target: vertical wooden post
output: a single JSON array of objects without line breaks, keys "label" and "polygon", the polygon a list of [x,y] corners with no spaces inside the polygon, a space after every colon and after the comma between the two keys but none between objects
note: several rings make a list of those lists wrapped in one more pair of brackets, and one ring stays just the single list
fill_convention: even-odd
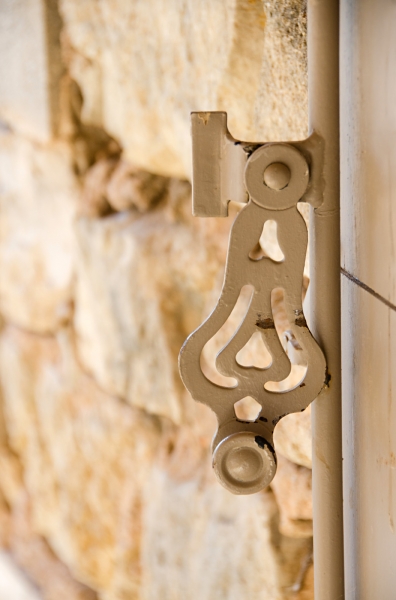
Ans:
[{"label": "vertical wooden post", "polygon": [[396,121],[396,3],[391,0],[341,0],[341,165],[342,318],[343,419],[344,469],[345,593],[347,600],[391,599],[396,598],[396,346],[396,149],[395,141]]}]

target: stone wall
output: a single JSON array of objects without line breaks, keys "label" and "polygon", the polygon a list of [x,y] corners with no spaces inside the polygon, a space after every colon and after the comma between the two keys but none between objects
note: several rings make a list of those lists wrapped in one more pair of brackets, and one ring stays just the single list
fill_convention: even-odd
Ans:
[{"label": "stone wall", "polygon": [[306,14],[303,0],[200,0],[100,0],[3,0],[0,4],[0,244],[0,369],[1,391],[0,447],[0,540],[47,599],[154,600],[312,599],[312,524],[309,411],[283,419],[276,430],[280,467],[271,488],[251,497],[235,497],[219,486],[211,470],[209,446],[215,427],[214,415],[205,407],[194,403],[182,386],[177,369],[177,355],[183,340],[213,308],[221,282],[231,219],[193,219],[191,213],[189,112],[193,110],[227,110],[232,134],[251,141],[305,138],[306,134]]}]

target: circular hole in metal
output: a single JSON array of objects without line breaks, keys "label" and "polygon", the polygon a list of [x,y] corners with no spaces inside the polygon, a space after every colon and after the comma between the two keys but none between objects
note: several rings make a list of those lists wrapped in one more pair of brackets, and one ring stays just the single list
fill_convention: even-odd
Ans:
[{"label": "circular hole in metal", "polygon": [[263,179],[266,186],[274,190],[279,191],[287,187],[290,181],[291,177],[291,173],[289,168],[284,163],[278,162],[274,162],[265,169]]}]

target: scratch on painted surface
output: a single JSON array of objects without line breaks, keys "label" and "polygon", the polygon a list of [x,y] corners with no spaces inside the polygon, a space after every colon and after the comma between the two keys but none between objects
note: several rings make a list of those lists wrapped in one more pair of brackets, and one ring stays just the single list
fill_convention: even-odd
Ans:
[{"label": "scratch on painted surface", "polygon": [[207,124],[209,121],[211,114],[210,112],[202,112],[198,113],[198,118],[202,121],[204,125],[208,125]]},{"label": "scratch on painted surface", "polygon": [[392,310],[396,311],[396,306],[388,300],[376,292],[371,288],[353,275],[341,267],[340,270],[342,275],[346,277],[351,281],[357,285],[376,298]]}]

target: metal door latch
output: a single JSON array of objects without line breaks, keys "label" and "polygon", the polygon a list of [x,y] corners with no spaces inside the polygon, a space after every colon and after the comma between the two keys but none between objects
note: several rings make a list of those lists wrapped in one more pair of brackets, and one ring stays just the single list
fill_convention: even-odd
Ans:
[{"label": "metal door latch", "polygon": [[[230,236],[224,283],[217,305],[205,322],[188,337],[180,352],[179,363],[182,380],[194,399],[211,407],[218,417],[218,428],[213,441],[213,466],[218,479],[227,489],[236,494],[253,494],[269,484],[276,473],[276,458],[273,439],[274,428],[281,418],[292,412],[302,411],[318,396],[326,382],[326,362],[322,351],[308,329],[302,307],[302,284],[308,237],[306,223],[297,208],[298,201],[308,202],[316,208],[322,200],[323,141],[315,134],[303,142],[251,144],[235,140],[227,130],[227,113],[218,112],[192,113],[193,163],[193,214],[200,217],[227,216],[229,200],[247,204],[235,219]],[[209,380],[201,369],[201,354],[206,344],[225,323],[238,300],[242,287],[250,285],[251,297],[243,321],[230,341],[221,349],[216,358],[216,367],[223,376],[235,378],[235,387],[224,387]],[[276,327],[271,300],[272,290],[283,288],[284,308],[289,323],[288,331],[298,348],[302,361],[306,366],[305,376],[292,389],[274,391],[267,383],[282,381],[290,374],[291,364]],[[252,251],[258,244],[267,220],[276,221],[278,241],[285,259],[276,262],[264,254],[258,259]],[[264,367],[242,365],[236,356],[255,334],[260,336],[271,356],[271,361]],[[246,397],[253,398],[260,406],[260,413],[251,421],[238,419],[234,405]]]}]

